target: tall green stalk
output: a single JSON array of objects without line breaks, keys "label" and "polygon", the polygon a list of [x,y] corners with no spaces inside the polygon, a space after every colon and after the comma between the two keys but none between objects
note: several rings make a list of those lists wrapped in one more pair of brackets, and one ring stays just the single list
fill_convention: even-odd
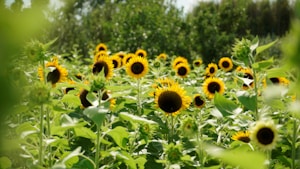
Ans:
[{"label": "tall green stalk", "polygon": [[296,157],[296,147],[297,133],[297,129],[296,120],[294,117],[293,122],[293,130],[292,141],[292,145],[291,160],[292,158],[291,165],[291,169],[296,169],[296,163],[295,165]]},{"label": "tall green stalk", "polygon": [[41,103],[40,112],[41,110],[40,115],[40,124],[39,139],[39,162],[40,166],[43,166],[43,153],[44,155],[43,150],[43,133],[44,127],[43,123],[44,111],[44,105],[42,104]]},{"label": "tall green stalk", "polygon": [[[50,112],[48,108],[46,112],[46,117],[47,131],[46,136],[47,134],[47,138],[50,138],[51,134],[50,123]],[[51,153],[52,149],[50,144],[48,147],[49,158],[48,161],[49,167],[53,166],[52,165],[52,160],[51,156],[52,152]]]},{"label": "tall green stalk", "polygon": [[137,107],[138,115],[139,115],[143,114],[141,112],[142,107],[141,106],[141,99],[140,96],[141,98],[140,94],[141,90],[140,92],[141,88],[140,90],[140,82],[141,84],[140,79],[138,79],[137,82]]},{"label": "tall green stalk", "polygon": [[99,163],[100,151],[100,132],[101,126],[98,126],[97,124],[97,131],[96,136],[97,134],[96,143],[96,150],[95,159],[96,169],[100,168],[99,167]]}]

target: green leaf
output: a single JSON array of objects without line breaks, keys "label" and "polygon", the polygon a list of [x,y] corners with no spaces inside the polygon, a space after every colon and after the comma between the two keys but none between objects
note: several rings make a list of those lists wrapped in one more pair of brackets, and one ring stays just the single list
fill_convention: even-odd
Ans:
[{"label": "green leaf", "polygon": [[81,102],[79,97],[71,94],[67,94],[63,96],[61,100],[63,102],[71,106],[76,107],[81,105]]},{"label": "green leaf", "polygon": [[11,168],[12,164],[11,160],[9,158],[5,157],[0,157],[0,169],[7,169]]},{"label": "green leaf", "polygon": [[88,138],[88,139],[95,140],[96,138],[96,133],[94,132],[89,128],[83,127],[79,127],[81,128],[75,128],[74,130],[77,137],[81,137]]},{"label": "green leaf", "polygon": [[76,148],[74,151],[70,152],[72,153],[67,152],[64,154],[63,155],[63,159],[55,164],[52,168],[55,169],[67,168],[71,168],[73,165],[73,164],[77,163],[79,159],[78,156],[82,155],[83,154],[79,151],[81,151],[81,147]]},{"label": "green leaf", "polygon": [[95,107],[90,107],[86,108],[83,112],[83,114],[84,114],[88,117],[99,127],[101,127],[102,124],[105,119],[105,114],[106,116],[107,110],[105,109],[103,109]]},{"label": "green leaf", "polygon": [[108,132],[107,134],[112,137],[116,144],[120,147],[124,149],[128,148],[127,147],[126,145],[128,141],[128,138],[129,134],[126,128],[124,127],[118,126]]},{"label": "green leaf", "polygon": [[145,168],[145,164],[147,161],[145,157],[140,157],[142,156],[138,157],[139,158],[135,159],[135,161],[139,169],[144,169]]},{"label": "green leaf", "polygon": [[132,114],[130,114],[126,112],[121,112],[120,114],[119,112],[119,117],[122,119],[129,121],[140,123],[147,124],[157,124],[157,123],[151,120],[146,119]]},{"label": "green leaf", "polygon": [[274,68],[267,70],[266,74],[267,72],[267,78],[278,77],[285,77],[286,76],[286,72],[285,69],[281,68]]},{"label": "green leaf", "polygon": [[235,167],[237,167],[245,169],[265,169],[266,157],[263,153],[254,151],[249,151],[242,149],[236,148],[238,149],[226,150],[213,145],[205,145],[205,149],[209,155],[210,155],[215,158],[217,158],[226,163]]},{"label": "green leaf", "polygon": [[240,92],[236,92],[238,93],[236,94],[239,101],[241,103],[248,109],[252,111],[256,111],[256,105],[257,107],[255,95],[250,95],[249,92],[245,91],[238,91]]},{"label": "green leaf", "polygon": [[273,46],[278,40],[276,40],[274,41],[269,43],[265,45],[260,46],[256,48],[256,55],[257,55],[269,48]]},{"label": "green leaf", "polygon": [[271,66],[272,66],[274,61],[273,62],[273,58],[269,58],[271,59],[260,61],[261,62],[256,62],[252,64],[252,67],[257,70],[264,70]]},{"label": "green leaf", "polygon": [[227,116],[233,114],[234,114],[234,113],[238,107],[233,101],[227,99],[223,96],[220,94],[216,92],[214,98],[214,103],[217,109],[221,112],[223,116]]}]

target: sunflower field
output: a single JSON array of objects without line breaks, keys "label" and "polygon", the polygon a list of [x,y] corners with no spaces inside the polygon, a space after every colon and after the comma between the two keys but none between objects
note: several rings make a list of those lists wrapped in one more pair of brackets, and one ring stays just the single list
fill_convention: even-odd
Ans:
[{"label": "sunflower field", "polygon": [[[45,42],[33,39],[22,44],[22,57],[10,57],[8,66],[2,66],[0,76],[6,78],[1,85],[3,112],[10,112],[1,116],[1,134],[0,169],[100,169],[112,168],[123,169],[162,169],[193,169],[300,169],[300,105],[299,94],[300,80],[299,76],[300,54],[300,21],[294,19],[289,33],[283,38],[267,43],[261,43],[259,38],[237,38],[228,50],[232,53],[228,56],[221,57],[216,61],[205,64],[202,57],[188,58],[182,55],[169,54],[166,50],[157,55],[150,55],[147,48],[140,48],[130,51],[119,51],[104,42],[94,42],[88,50],[88,56],[84,58],[78,56],[75,49],[68,53],[69,58],[64,57],[65,53],[61,53],[51,50],[57,39]],[[285,56],[281,59],[275,58],[267,52],[280,42],[280,49]],[[10,93],[17,93],[18,99],[10,99]],[[6,59],[0,59],[6,64]]]}]

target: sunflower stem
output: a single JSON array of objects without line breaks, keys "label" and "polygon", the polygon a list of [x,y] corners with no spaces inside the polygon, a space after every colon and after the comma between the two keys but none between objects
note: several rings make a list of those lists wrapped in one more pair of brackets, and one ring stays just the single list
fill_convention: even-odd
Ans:
[{"label": "sunflower stem", "polygon": [[271,169],[272,169],[272,150],[268,150],[267,153],[267,157],[269,161],[269,165],[268,168]]},{"label": "sunflower stem", "polygon": [[173,142],[174,130],[174,117],[175,116],[171,115],[171,128],[169,141],[170,143]]},{"label": "sunflower stem", "polygon": [[258,120],[259,119],[258,106],[258,94],[257,79],[256,72],[253,68],[253,74],[254,84],[255,98],[255,104],[256,102],[255,109],[255,120]]},{"label": "sunflower stem", "polygon": [[[203,148],[202,132],[202,127],[200,126],[198,126],[197,138],[198,148],[198,153],[200,165],[200,168],[204,168]],[[202,122],[202,118],[201,111],[200,111],[199,115],[198,119],[199,117],[199,124],[203,124]]]},{"label": "sunflower stem", "polygon": [[140,82],[141,84],[140,79],[137,79],[137,91],[138,89],[137,94],[137,105],[138,115],[141,115],[141,106],[140,91]]},{"label": "sunflower stem", "polygon": [[43,132],[44,128],[43,124],[44,110],[44,106],[42,103],[40,109],[41,109],[40,116],[40,124],[39,139],[39,162],[40,166],[43,166]]},{"label": "sunflower stem", "polygon": [[296,145],[297,133],[297,129],[296,120],[294,117],[293,122],[293,131],[292,142],[292,146],[291,150],[292,148],[291,152],[292,150],[291,154],[292,152],[291,157],[292,158],[291,165],[291,169],[296,169],[295,161],[296,159]]},{"label": "sunflower stem", "polygon": [[[47,107],[46,116],[47,129],[47,133],[45,134],[47,134],[47,138],[50,138],[51,134],[50,123],[50,112],[48,108]],[[53,166],[52,165],[51,156],[51,148],[52,150],[50,143],[48,147],[49,159],[49,167]]]},{"label": "sunflower stem", "polygon": [[100,131],[101,127],[97,125],[97,131],[96,135],[97,133],[96,144],[96,150],[95,159],[96,169],[100,168],[99,167],[99,162],[100,148]]}]

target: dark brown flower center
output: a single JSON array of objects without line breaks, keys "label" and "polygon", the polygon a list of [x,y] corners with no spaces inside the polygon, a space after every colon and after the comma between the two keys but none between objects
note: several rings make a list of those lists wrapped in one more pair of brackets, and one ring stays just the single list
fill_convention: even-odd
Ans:
[{"label": "dark brown flower center", "polygon": [[98,51],[105,51],[105,48],[101,46],[102,47],[99,47]]},{"label": "dark brown flower center", "polygon": [[238,138],[238,140],[244,142],[245,143],[249,143],[250,142],[250,138],[246,136],[242,136]]},{"label": "dark brown flower center", "polygon": [[57,83],[59,81],[61,74],[61,73],[58,69],[54,69],[53,71],[48,73],[47,76],[47,81],[52,83],[53,84]]},{"label": "dark brown flower center", "polygon": [[207,88],[209,92],[214,94],[215,92],[219,92],[221,88],[220,84],[216,82],[211,82],[208,84],[208,88]]},{"label": "dark brown flower center", "polygon": [[214,67],[210,67],[209,71],[212,75],[215,71],[215,68]]},{"label": "dark brown flower center", "polygon": [[185,76],[187,74],[187,70],[186,67],[180,66],[182,67],[180,67],[177,69],[178,75],[183,76]]},{"label": "dark brown flower center", "polygon": [[142,73],[144,70],[145,69],[143,64],[140,62],[136,62],[132,64],[131,67],[131,71],[135,74],[137,75]]},{"label": "dark brown flower center", "polygon": [[114,66],[114,68],[117,68],[119,63],[115,60],[112,60],[112,62]]},{"label": "dark brown flower center", "polygon": [[200,66],[200,62],[199,61],[195,61],[197,62],[194,62],[195,67],[196,66]]},{"label": "dark brown flower center", "polygon": [[104,69],[104,72],[105,78],[108,74],[108,66],[106,62],[102,61],[100,62],[98,62],[94,64],[92,72],[96,75]]},{"label": "dark brown flower center", "polygon": [[253,75],[249,73],[245,73],[244,76],[244,78],[253,79]]},{"label": "dark brown flower center", "polygon": [[224,68],[228,68],[230,65],[228,61],[223,61],[222,64],[223,69]]},{"label": "dark brown flower center", "polygon": [[139,52],[137,55],[137,56],[144,57],[145,56],[143,52]]},{"label": "dark brown flower center", "polygon": [[88,91],[87,90],[83,90],[80,94],[80,96],[79,96],[82,106],[86,108],[87,107],[92,106],[92,105],[86,98],[86,97],[88,93]]},{"label": "dark brown flower center", "polygon": [[198,96],[194,98],[194,102],[196,106],[201,106],[205,103],[204,102],[201,98],[202,97]]},{"label": "dark brown flower center", "polygon": [[181,108],[182,104],[182,99],[179,94],[173,91],[165,91],[160,94],[158,100],[158,105],[161,109],[167,113],[173,113],[177,111]]},{"label": "dark brown flower center", "polygon": [[259,142],[260,143],[264,145],[267,145],[272,143],[273,141],[275,136],[273,131],[269,128],[267,127],[263,127],[265,128],[261,128],[258,132],[256,136]]},{"label": "dark brown flower center", "polygon": [[271,80],[273,84],[279,84],[280,80],[279,82],[279,78],[275,78],[277,77],[273,78],[270,78],[270,80]]}]

